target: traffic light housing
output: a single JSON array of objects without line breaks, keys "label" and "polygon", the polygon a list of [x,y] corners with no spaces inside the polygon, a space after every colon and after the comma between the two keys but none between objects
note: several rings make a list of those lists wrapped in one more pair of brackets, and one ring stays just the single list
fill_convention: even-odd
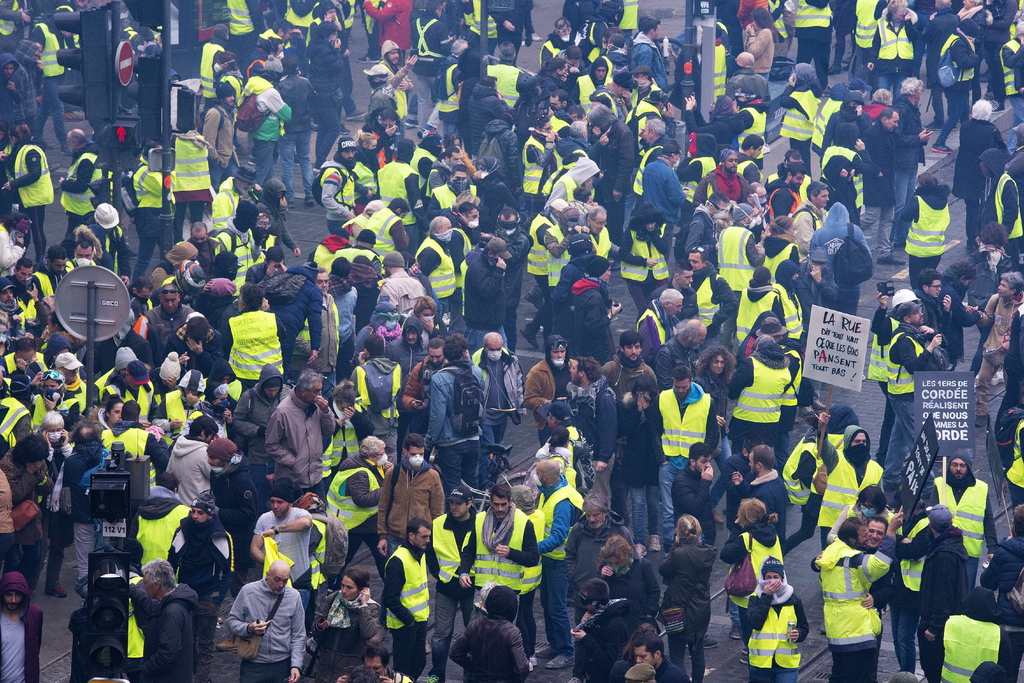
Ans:
[{"label": "traffic light housing", "polygon": [[57,13],[53,19],[56,29],[78,35],[80,47],[58,50],[56,58],[59,65],[82,72],[82,84],[59,86],[59,97],[65,103],[80,107],[84,110],[86,119],[92,122],[110,122],[115,112],[112,102],[117,84],[111,42],[112,14],[108,6],[85,11]]},{"label": "traffic light housing", "polygon": [[86,606],[88,659],[90,671],[93,675],[123,671],[127,661],[129,609],[128,597],[129,575],[129,553],[109,546],[90,552],[88,562],[88,589]]},{"label": "traffic light housing", "polygon": [[140,132],[141,124],[138,117],[122,115],[116,118],[112,124],[105,126],[93,136],[98,143],[100,150],[98,161],[100,167],[109,170],[117,169],[127,169],[136,165],[142,140]]},{"label": "traffic light housing", "polygon": [[137,139],[140,143],[162,138],[162,116],[161,105],[163,101],[163,78],[161,56],[138,56],[135,65],[135,78],[126,89],[127,96],[136,101],[138,106],[139,126],[137,130]]},{"label": "traffic light housing", "polygon": [[164,6],[162,0],[122,0],[122,2],[127,8],[137,24],[156,30],[162,28],[164,24],[163,10]]}]

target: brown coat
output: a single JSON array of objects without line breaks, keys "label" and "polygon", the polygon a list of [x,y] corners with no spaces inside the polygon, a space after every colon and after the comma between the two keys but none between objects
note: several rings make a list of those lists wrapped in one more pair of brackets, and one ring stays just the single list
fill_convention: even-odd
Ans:
[{"label": "brown coat", "polygon": [[5,474],[0,470],[0,534],[9,533],[14,533],[14,529],[11,514],[12,507],[11,503],[12,499],[10,485]]},{"label": "brown coat", "polygon": [[745,51],[751,54],[755,60],[753,67],[755,73],[767,76],[771,68],[774,57],[774,35],[770,29],[760,29],[752,36],[744,34]]},{"label": "brown coat", "polygon": [[22,545],[31,545],[43,538],[42,511],[45,507],[47,498],[53,489],[53,482],[49,477],[45,462],[38,473],[33,473],[24,467],[15,464],[9,452],[0,461],[0,469],[6,476],[10,487],[12,508],[27,500],[33,500],[40,508],[40,513],[19,531],[15,531],[15,543]]},{"label": "brown coat", "polygon": [[546,420],[537,413],[537,409],[546,403],[554,400],[556,384],[548,362],[544,361],[535,364],[528,373],[525,381],[524,392],[524,403],[526,408],[532,411],[537,429],[542,430],[546,424]]},{"label": "brown coat", "polygon": [[[381,490],[377,523],[378,536],[383,539],[389,535],[401,539],[405,539],[407,522],[414,517],[420,517],[430,522],[444,514],[444,496],[439,473],[428,464],[424,464],[424,469],[414,475],[401,465],[388,470],[381,485]],[[392,481],[395,476],[399,477],[393,485]]]},{"label": "brown coat", "polygon": [[427,409],[426,406],[418,409],[412,404],[418,400],[425,402],[428,397],[421,379],[421,374],[426,360],[424,360],[414,366],[409,375],[400,397],[402,412],[407,413],[419,412]]},{"label": "brown coat", "polygon": [[[716,171],[713,170],[700,181],[694,193],[693,204],[697,206],[708,201],[708,197],[715,192],[719,191]],[[742,174],[737,174],[739,179],[741,197],[746,198],[751,194],[750,188],[750,184]]]}]

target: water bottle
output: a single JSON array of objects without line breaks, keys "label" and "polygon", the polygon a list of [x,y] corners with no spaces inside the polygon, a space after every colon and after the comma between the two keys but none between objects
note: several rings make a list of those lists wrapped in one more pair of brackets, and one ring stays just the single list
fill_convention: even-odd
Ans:
[{"label": "water bottle", "polygon": [[669,38],[665,37],[662,41],[662,48],[663,56],[666,60],[671,58],[671,48]]},{"label": "water bottle", "polygon": [[797,622],[790,620],[787,624],[787,641],[793,643],[797,643],[796,639],[791,636],[791,632],[797,628]]}]

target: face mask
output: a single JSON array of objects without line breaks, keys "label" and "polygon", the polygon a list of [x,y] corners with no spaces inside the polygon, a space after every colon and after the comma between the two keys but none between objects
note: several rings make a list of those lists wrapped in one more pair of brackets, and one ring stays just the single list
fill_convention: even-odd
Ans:
[{"label": "face mask", "polygon": [[501,359],[502,353],[500,350],[496,351],[488,350],[487,355],[488,359],[492,361],[497,361]]},{"label": "face mask", "polygon": [[567,41],[569,38],[570,34],[571,33],[568,32],[564,33],[560,33],[558,34],[561,39]]},{"label": "face mask", "polygon": [[433,323],[436,316],[432,315],[425,315],[421,317],[423,321]]},{"label": "face mask", "polygon": [[532,478],[535,485],[539,488],[544,486],[544,485],[539,476],[536,472],[532,472]]},{"label": "face mask", "polygon": [[91,259],[82,257],[77,259],[76,257],[75,262],[78,266],[82,266],[91,265],[92,263]]},{"label": "face mask", "polygon": [[411,470],[419,470],[422,466],[424,462],[424,458],[421,454],[416,456],[410,456],[408,459],[408,464]]},{"label": "face mask", "polygon": [[469,227],[475,229],[479,227],[479,220],[477,219],[478,220],[468,221],[467,223]]},{"label": "face mask", "polygon": [[0,344],[5,343],[7,340],[9,335],[6,333],[0,333]]},{"label": "face mask", "polygon": [[396,325],[397,325],[397,321],[392,320],[385,323],[385,325],[386,329],[391,330],[395,329]]},{"label": "face mask", "polygon": [[62,438],[61,432],[52,432],[48,434],[49,441],[52,443],[59,443]]},{"label": "face mask", "polygon": [[869,454],[868,444],[859,444],[857,445],[853,445],[846,449],[846,453],[849,459],[856,462],[864,462]]},{"label": "face mask", "polygon": [[727,216],[727,211],[722,210],[716,213],[712,216],[717,220],[725,220]]},{"label": "face mask", "polygon": [[224,470],[224,467],[211,467],[211,473],[220,475]]},{"label": "face mask", "polygon": [[876,513],[875,509],[861,507],[861,511],[862,515],[866,517],[873,517]]},{"label": "face mask", "polygon": [[467,189],[468,185],[468,180],[464,179],[454,179],[449,182],[450,188],[457,194],[459,194]]},{"label": "face mask", "polygon": [[375,462],[378,466],[382,467],[386,465],[388,461],[388,459],[387,455],[383,455]]},{"label": "face mask", "polygon": [[479,171],[479,178],[482,179],[488,176],[490,172],[486,171],[481,171],[483,170]]},{"label": "face mask", "polygon": [[564,367],[565,361],[565,359],[552,359],[552,363],[556,369],[560,369]]},{"label": "face mask", "polygon": [[453,228],[434,235],[435,239],[436,239],[442,242],[450,242],[453,232]]}]

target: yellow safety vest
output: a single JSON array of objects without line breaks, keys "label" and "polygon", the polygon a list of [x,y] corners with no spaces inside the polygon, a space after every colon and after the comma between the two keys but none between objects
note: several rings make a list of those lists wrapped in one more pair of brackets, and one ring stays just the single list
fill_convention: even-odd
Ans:
[{"label": "yellow safety vest", "polygon": [[[388,205],[394,198],[401,198],[410,203],[410,209],[412,209],[411,202],[406,190],[405,181],[411,175],[416,175],[416,172],[410,165],[396,161],[388,164],[378,172],[379,192],[382,200]],[[415,214],[411,210],[404,215],[401,221],[406,225],[414,225],[416,221]],[[388,223],[389,232],[393,223]]]},{"label": "yellow safety vest", "polygon": [[[128,623],[128,650],[127,655],[129,659],[141,659],[144,655],[145,636],[142,630],[138,625],[134,612],[135,608],[133,601],[129,597],[129,603],[130,609]],[[129,580],[133,585],[142,580],[142,576],[135,576]],[[168,548],[170,544],[168,541]]]},{"label": "yellow safety vest", "polygon": [[[401,604],[412,613],[415,622],[427,622],[430,612],[425,551],[417,562],[406,547],[400,546],[391,556],[388,560],[397,559],[401,564],[404,571],[404,582],[400,597]],[[404,623],[387,610],[386,615],[386,625],[388,629],[396,629],[404,627]]]},{"label": "yellow safety vest", "polygon": [[[355,430],[350,421],[346,421],[343,426],[336,428],[328,449],[329,459],[324,459],[324,477],[329,476],[331,469],[337,466],[346,458],[357,453],[358,449],[358,441]],[[331,409],[335,417],[339,419],[344,416],[338,414],[336,407],[332,402]],[[336,305],[334,312],[335,327],[339,324]],[[308,328],[306,334],[308,335]]]},{"label": "yellow safety vest", "polygon": [[[534,567],[524,567],[524,573],[521,594],[526,594],[536,589],[541,584],[542,567],[540,561]],[[528,515],[527,515],[534,529],[535,537],[539,535],[544,528],[545,522],[545,516],[543,510],[538,508]]]},{"label": "yellow safety vest", "polygon": [[8,408],[6,414],[0,424],[0,437],[7,445],[8,449],[13,447],[15,443],[13,432],[16,425],[22,418],[30,416],[29,412],[21,402],[11,396],[0,401],[0,407]]},{"label": "yellow safety vest", "polygon": [[647,320],[651,320],[654,324],[657,332],[659,344],[663,344],[667,341],[668,333],[665,329],[659,316],[651,308],[646,308],[637,321],[636,328],[638,333]]},{"label": "yellow safety vest", "polygon": [[[476,586],[481,587],[490,581],[509,587],[517,593],[521,593],[525,567],[491,552],[483,542],[483,527],[486,515],[482,513],[477,515],[475,522],[476,536],[476,557],[471,572]],[[521,551],[526,528],[529,523],[529,517],[518,509],[514,511],[513,528],[508,544],[510,549]]]},{"label": "yellow safety vest", "polygon": [[[646,281],[651,273],[656,281],[668,280],[669,274],[666,257],[658,251],[653,242],[641,240],[634,237],[631,246],[630,253],[644,259],[653,259],[657,261],[654,267],[632,265],[623,260],[621,264],[621,274],[624,279],[640,282]],[[659,230],[658,238],[664,235],[666,225],[662,224]]]},{"label": "yellow safety vest", "polygon": [[870,589],[872,581],[881,577],[889,568],[888,558],[877,554],[866,556],[867,561],[853,563],[854,558],[862,555],[861,551],[852,548],[840,540],[835,540],[820,556],[818,564],[821,569],[819,577],[824,597],[824,617],[827,639],[830,646],[840,647],[868,643],[874,644],[881,631],[881,623],[878,611],[864,607],[860,604]]},{"label": "yellow safety vest", "polygon": [[498,64],[491,64],[487,66],[487,75],[495,77],[497,81],[497,89],[501,94],[509,107],[514,107],[518,99],[518,94],[517,85],[519,76],[524,72],[512,64]]},{"label": "yellow safety vest", "polygon": [[527,159],[527,150],[532,147],[536,149],[542,155],[546,153],[545,145],[542,144],[531,135],[526,141],[522,153],[524,170],[523,188],[523,192],[527,194],[539,194],[544,169],[544,165],[537,163],[529,163]]},{"label": "yellow safety vest", "polygon": [[[401,368],[397,363],[392,372],[392,398],[390,407],[385,409],[380,413],[383,418],[397,420],[399,411],[397,407],[396,400],[401,391],[402,384],[401,377]],[[365,366],[357,366],[356,371],[357,379],[356,383],[357,395],[357,406],[369,411],[371,403],[371,399],[366,379],[366,375]]]},{"label": "yellow safety vest", "polygon": [[384,208],[374,213],[367,222],[366,229],[372,230],[377,238],[373,249],[379,253],[395,251],[394,241],[390,233],[393,226],[398,222],[402,222],[396,214],[388,208]]},{"label": "yellow safety vest", "polygon": [[914,48],[906,33],[906,25],[901,26],[899,30],[894,32],[889,27],[885,17],[881,17],[877,23],[880,40],[878,55],[878,60],[893,60],[898,59],[909,60],[914,58]]},{"label": "yellow safety vest", "polygon": [[641,153],[640,160],[637,171],[634,178],[633,191],[637,196],[642,196],[643,192],[643,183],[642,178],[645,170],[652,159],[652,155],[656,153],[660,155],[663,148],[661,145],[655,145]]},{"label": "yellow safety vest", "polygon": [[287,2],[287,10],[284,18],[294,26],[302,28],[308,28],[313,22],[313,15],[312,11],[303,16],[298,15],[294,10],[291,2]]},{"label": "yellow safety vest", "polygon": [[[817,438],[811,441],[801,441],[793,450],[784,467],[782,474],[783,482],[787,490],[789,501],[796,505],[803,505],[808,503],[812,490],[795,477],[802,453],[808,453],[815,459],[815,473],[821,464],[821,459],[818,453],[817,444]],[[825,436],[837,450],[841,451],[843,443],[844,434],[829,434]]]},{"label": "yellow safety vest", "polygon": [[372,517],[378,512],[377,508],[363,508],[356,505],[347,490],[347,482],[356,473],[365,472],[368,479],[370,492],[380,489],[380,483],[368,466],[339,471],[335,476],[328,491],[327,498],[328,511],[339,517],[346,529],[350,531]]},{"label": "yellow safety vest", "polygon": [[[175,170],[176,191],[194,191],[209,190],[211,186],[209,167],[208,151],[205,147],[177,136],[174,145],[176,157]],[[201,135],[195,133],[196,139],[205,142]]]},{"label": "yellow safety vest", "polygon": [[154,559],[167,559],[170,547],[175,533],[180,526],[180,522],[190,514],[191,508],[186,505],[179,504],[164,516],[158,519],[149,520],[139,515],[137,538],[143,549],[142,563],[145,564]]},{"label": "yellow safety vest", "polygon": [[[914,376],[902,366],[895,363],[892,359],[891,353],[900,337],[907,336],[905,332],[895,332],[891,341],[887,358],[887,378],[889,395],[914,393]],[[908,336],[914,347],[917,355],[921,354],[925,348],[915,340]]]},{"label": "yellow safety vest", "polygon": [[704,323],[706,327],[710,327],[713,323],[714,317],[720,309],[719,305],[713,302],[712,298],[714,294],[712,287],[712,277],[706,277],[696,291],[698,309],[700,318]]},{"label": "yellow safety vest", "polygon": [[162,208],[162,182],[160,173],[151,171],[147,161],[143,159],[133,175],[133,185],[138,199],[138,208]]},{"label": "yellow safety vest", "polygon": [[954,615],[949,617],[943,630],[944,658],[941,675],[942,683],[968,683],[977,668],[984,662],[998,662],[1001,634],[1000,626],[995,623],[978,621],[964,615]]},{"label": "yellow safety vest", "polygon": [[859,493],[869,486],[879,485],[883,472],[882,468],[875,460],[869,460],[862,480],[858,482],[856,472],[853,467],[846,459],[844,454],[840,453],[837,465],[828,475],[828,479],[822,502],[818,520],[818,526],[831,529],[839,517],[839,513],[849,505],[855,503]]},{"label": "yellow safety vest", "polygon": [[719,274],[729,285],[734,292],[742,292],[748,286],[754,267],[747,258],[746,249],[749,241],[753,235],[746,227],[733,225],[720,232],[717,248],[719,268]]},{"label": "yellow safety vest", "polygon": [[1012,37],[1008,42],[1003,45],[999,52],[1001,65],[1003,70],[1003,79],[1005,94],[1008,96],[1016,96],[1020,95],[1015,85],[1014,70],[1006,65],[1003,55],[1002,49],[1008,49],[1015,54],[1021,48],[1021,44],[1016,37]]},{"label": "yellow safety vest", "polygon": [[439,112],[452,112],[457,111],[459,106],[458,97],[458,88],[453,79],[455,70],[458,66],[454,64],[447,67],[444,72],[445,84],[445,98],[437,103]]},{"label": "yellow safety vest", "polygon": [[787,336],[797,339],[803,335],[802,310],[798,304],[787,290],[780,283],[773,283],[773,288],[777,293],[783,309],[784,320],[782,321],[787,330]]},{"label": "yellow safety vest", "polygon": [[[166,393],[163,398],[167,420],[169,421],[180,420],[183,428],[186,419],[186,410],[183,401],[182,393],[180,389],[176,389]],[[163,438],[166,443],[173,444],[174,440],[180,433],[180,426],[179,433],[166,432]]]},{"label": "yellow safety vest", "polygon": [[[842,105],[842,101],[830,98],[825,101],[817,115],[814,118],[814,132],[812,138],[812,146],[817,149],[821,148],[823,144],[823,139],[826,126],[834,113],[838,112]],[[808,176],[805,180],[809,180]],[[807,198],[803,197],[804,201]]]},{"label": "yellow safety vest", "polygon": [[43,51],[40,60],[42,64],[42,72],[44,77],[48,77],[59,76],[65,73],[66,69],[58,64],[57,59],[57,51],[62,48],[56,36],[45,22],[37,24],[44,36],[44,40]]},{"label": "yellow safety vest", "polygon": [[[61,204],[66,212],[79,215],[85,215],[93,210],[92,201],[95,195],[91,187],[87,187],[84,192],[76,193],[62,191]],[[98,157],[96,153],[87,152],[82,154],[76,159],[68,170],[68,179],[74,179],[89,183],[96,181],[102,176],[99,168],[94,167],[92,176],[87,179],[78,178],[77,171],[80,163],[83,159],[90,160],[94,165]]]},{"label": "yellow safety vest", "polygon": [[659,399],[659,409],[663,422],[663,430],[661,441],[664,454],[679,469],[683,469],[687,464],[670,458],[688,458],[691,445],[705,441],[707,425],[711,404],[710,396],[706,393],[695,403],[688,404],[684,414],[681,410],[674,389],[669,389],[661,392]]},{"label": "yellow safety vest", "polygon": [[[960,71],[956,82],[963,83],[973,80],[975,72],[974,68],[960,70],[959,67],[955,68]],[[952,46],[960,37],[955,31],[946,41],[940,51],[939,58],[942,59]]]},{"label": "yellow safety vest", "polygon": [[47,206],[53,202],[55,194],[49,171],[46,153],[39,147],[32,144],[23,144],[18,152],[15,161],[15,178],[20,179],[29,173],[26,161],[29,151],[36,151],[40,157],[41,170],[39,178],[29,185],[18,188],[19,196],[23,207]]},{"label": "yellow safety vest", "polygon": [[323,564],[326,558],[326,549],[328,532],[326,523],[320,519],[313,518],[312,522],[314,527],[320,534],[320,538],[312,553],[310,553],[310,567],[311,571],[310,582],[311,586],[314,591],[327,580],[323,573]]},{"label": "yellow safety vest", "polygon": [[857,47],[864,49],[868,49],[872,47],[874,36],[877,29],[877,24],[874,18],[877,4],[876,0],[857,0],[855,13],[856,13],[855,39]]},{"label": "yellow safety vest", "polygon": [[[0,20],[0,34],[5,35],[11,35],[15,29],[15,25],[13,21],[5,20]],[[12,6],[12,10],[17,10],[21,9],[18,0],[14,0]]]},{"label": "yellow safety vest", "polygon": [[[444,528],[444,524],[449,517],[450,513],[433,520],[431,540],[439,566],[438,579],[439,583],[448,583],[457,578],[456,573],[461,562],[461,554],[467,546],[471,535],[467,532],[464,536],[460,546],[457,542],[454,533]],[[481,527],[484,514],[479,514],[474,522],[476,526]],[[520,545],[522,540],[520,535]]]},{"label": "yellow safety vest", "polygon": [[736,338],[739,343],[743,342],[752,331],[757,319],[761,314],[772,310],[775,302],[780,296],[778,291],[766,292],[758,301],[751,300],[749,290],[745,289],[741,292],[736,321]]},{"label": "yellow safety vest", "polygon": [[[740,537],[751,558],[751,564],[756,576],[761,576],[761,567],[769,557],[775,557],[780,563],[784,561],[780,542],[777,537],[773,546],[769,547],[760,543],[748,532],[743,532]],[[749,596],[739,597],[730,595],[730,600],[742,608],[748,607]],[[728,573],[732,572],[731,566]]]},{"label": "yellow safety vest", "polygon": [[[568,263],[569,259],[568,250],[566,250],[560,255],[556,256],[549,252],[547,262],[547,269],[548,283],[549,287],[553,287],[558,284],[563,267]],[[554,225],[548,228],[547,233],[553,237],[558,243],[565,237],[559,225]]]},{"label": "yellow safety vest", "polygon": [[1024,428],[1024,420],[1019,422],[1015,433],[1013,462],[1006,474],[1007,479],[1018,486],[1024,487],[1024,459],[1022,455],[1020,447],[1021,439],[1021,433]]},{"label": "yellow safety vest", "polygon": [[828,6],[821,8],[813,7],[807,4],[806,0],[799,0],[795,22],[795,29],[814,27],[829,27],[832,19],[832,9]]},{"label": "yellow safety vest", "polygon": [[[1003,218],[1004,210],[1001,199],[1004,187],[1008,183],[1012,183],[1016,192],[1018,188],[1016,182],[1012,177],[1005,173],[999,179],[995,195],[995,209],[997,222],[1005,225]],[[1021,211],[1019,210],[1013,226],[1008,226],[1010,240],[1019,237],[1024,236],[1024,221],[1022,221]]]},{"label": "yellow safety vest", "polygon": [[713,76],[714,96],[716,99],[720,96],[725,94],[727,73],[727,58],[725,46],[720,42],[716,41],[714,52],[714,69]]},{"label": "yellow safety vest", "polygon": [[[920,588],[924,563],[924,555],[919,559],[905,559],[900,561],[900,573],[904,584],[907,589],[914,592],[919,592]],[[908,537],[913,538],[924,529],[928,527],[929,523],[927,517],[923,517],[913,527]]]},{"label": "yellow safety vest", "polygon": [[[800,104],[800,108],[786,109],[781,128],[781,135],[797,141],[810,140],[814,131],[814,118],[817,112],[819,99],[812,91],[793,91],[790,96]],[[804,8],[804,4],[801,0],[800,8]],[[799,26],[799,17],[797,21]]]},{"label": "yellow safety vest", "polygon": [[[481,32],[481,16],[482,12],[480,0],[473,0],[473,13],[464,15],[471,31],[479,36]],[[487,32],[489,40],[497,38],[497,29],[494,17],[489,14],[487,18]]]},{"label": "yellow safety vest", "polygon": [[229,16],[229,30],[231,35],[244,35],[253,32],[254,28],[245,0],[227,0],[227,5]]},{"label": "yellow safety vest", "polygon": [[[840,156],[847,159],[852,163],[859,161],[860,157],[856,152],[847,148],[832,143],[825,151],[822,157],[821,163],[823,174],[825,166],[836,156]],[[863,206],[863,177],[859,172],[854,175],[853,182],[856,194],[855,203],[855,207],[859,209]]]},{"label": "yellow safety vest", "polygon": [[229,364],[236,377],[247,380],[258,380],[264,366],[273,365],[282,371],[283,365],[282,351],[278,336],[276,314],[266,311],[247,311],[228,320],[233,342],[229,357]]},{"label": "yellow safety vest", "polygon": [[[698,157],[689,161],[689,164],[698,163],[701,165],[701,178],[705,177],[715,169],[716,163],[714,159],[710,157]],[[692,202],[694,194],[700,181],[688,181],[681,184],[685,197]]]},{"label": "yellow safety vest", "polygon": [[246,270],[252,266],[263,261],[264,257],[255,240],[248,232],[241,236],[232,230],[225,228],[221,230],[215,230],[210,236],[220,244],[224,250],[234,254],[238,260],[238,269],[234,281],[239,290],[245,283]]},{"label": "yellow safety vest", "polygon": [[766,256],[763,264],[771,273],[774,280],[776,271],[780,263],[787,260],[791,260],[798,263],[800,259],[799,256],[799,249],[795,243],[789,243],[775,256]]},{"label": "yellow safety vest", "polygon": [[794,605],[784,605],[780,607],[769,606],[767,619],[761,629],[752,631],[748,644],[750,667],[764,669],[771,669],[773,664],[779,667],[794,669],[799,668],[801,657],[796,643],[789,641],[788,624],[796,621],[796,614]]},{"label": "yellow safety vest", "polygon": [[419,259],[420,255],[426,250],[434,251],[440,259],[440,263],[428,276],[433,294],[437,299],[446,299],[455,293],[457,285],[454,261],[450,255],[446,253],[442,246],[435,239],[425,239],[420,246],[416,253],[416,258]]},{"label": "yellow safety vest", "polygon": [[[946,486],[945,503],[954,514],[953,525],[962,530],[964,545],[970,557],[977,558],[981,556],[982,546],[984,539],[984,517],[988,502],[988,483],[976,478],[975,484],[967,488],[958,502],[956,500],[951,487]],[[945,485],[945,477],[939,477],[936,483],[937,487]]]},{"label": "yellow safety vest", "polygon": [[211,41],[204,44],[201,55],[200,74],[200,79],[201,91],[205,99],[212,99],[216,97],[215,92],[214,61],[215,57],[218,52],[224,51],[224,47]]},{"label": "yellow safety vest", "polygon": [[545,247],[542,239],[540,238],[539,231],[542,226],[549,230],[555,226],[555,222],[545,214],[541,213],[534,218],[529,229],[529,235],[531,239],[531,246],[528,253],[527,272],[533,275],[545,275],[547,272],[547,262],[549,254]]},{"label": "yellow safety vest", "polygon": [[755,357],[751,357],[754,373],[753,385],[743,389],[733,412],[733,417],[750,422],[763,423],[773,423],[779,420],[781,403],[787,387],[791,381],[791,376],[788,368],[773,369],[768,367]]},{"label": "yellow safety vest", "polygon": [[922,198],[918,196],[918,217],[911,225],[907,239],[906,251],[910,255],[921,257],[937,256],[942,254],[944,249],[944,236],[950,221],[950,215],[948,205],[939,210],[932,209]]},{"label": "yellow safety vest", "polygon": [[228,220],[234,216],[240,197],[234,186],[234,182],[233,178],[228,178],[222,182],[212,204],[212,222],[214,230],[223,229],[228,228]]},{"label": "yellow safety vest", "polygon": [[[537,534],[539,543],[550,536],[555,507],[563,500],[568,500],[573,506],[582,512],[583,498],[572,486],[567,485],[549,495],[541,492],[542,499],[540,507],[544,515],[544,521],[543,536]],[[565,556],[565,542],[550,552],[544,553],[545,557],[557,560],[564,560]]]},{"label": "yellow safety vest", "polygon": [[[888,354],[891,343],[891,336],[890,339],[890,345],[882,345],[877,335],[872,334],[872,340],[871,351],[867,376],[869,379],[881,382],[887,382],[888,376],[887,371],[887,362]],[[892,332],[896,331],[898,324],[894,319],[889,318]]]}]

